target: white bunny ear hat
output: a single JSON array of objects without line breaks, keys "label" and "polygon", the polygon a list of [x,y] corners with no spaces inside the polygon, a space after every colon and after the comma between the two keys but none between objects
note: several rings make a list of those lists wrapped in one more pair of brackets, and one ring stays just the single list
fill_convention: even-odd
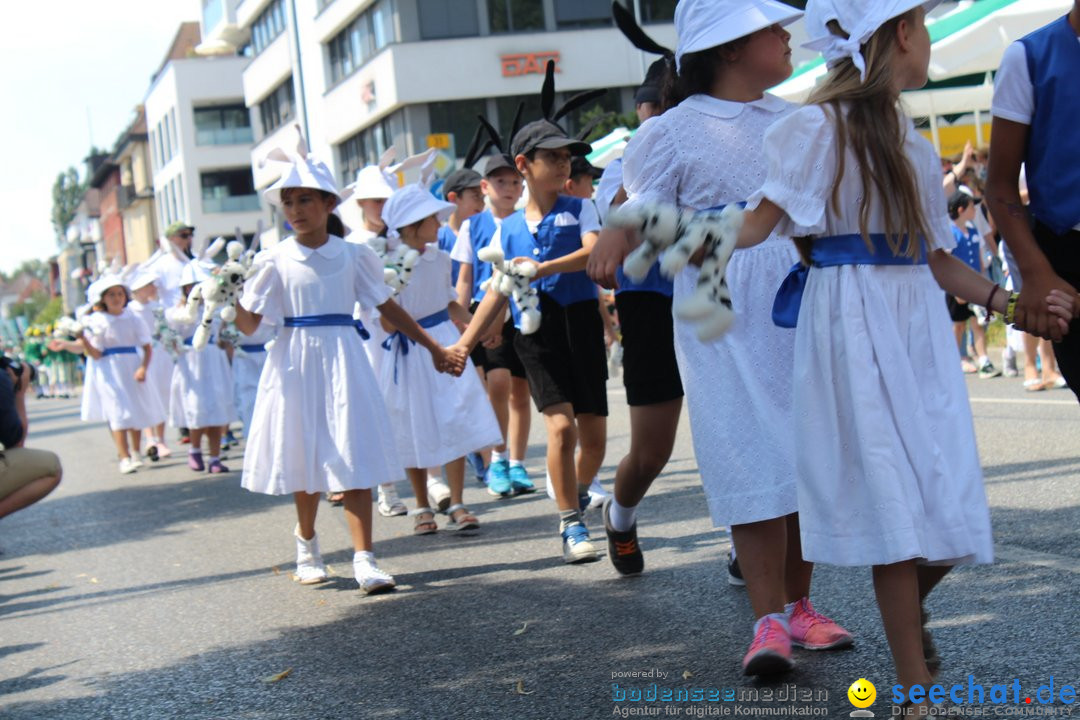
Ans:
[{"label": "white bunny ear hat", "polygon": [[381,156],[378,164],[366,166],[358,172],[356,181],[346,187],[341,194],[343,201],[353,197],[358,200],[369,199],[389,199],[400,187],[398,175],[417,167],[421,168],[422,177],[426,172],[429,180],[434,170],[434,164],[436,157],[434,149],[429,149],[422,153],[407,158],[400,163],[390,166],[395,154],[394,148],[390,148]]},{"label": "white bunny ear hat", "polygon": [[87,300],[90,305],[94,305],[100,302],[105,292],[112,287],[121,286],[130,291],[129,285],[122,273],[116,272],[110,270],[103,274],[96,280],[87,287]]},{"label": "white bunny ear hat", "polygon": [[424,153],[409,158],[396,167],[400,172],[415,167],[420,167],[420,177],[418,181],[396,191],[387,201],[382,210],[382,219],[388,229],[388,235],[397,236],[397,230],[422,220],[434,214],[440,222],[445,222],[456,208],[454,204],[442,201],[434,196],[429,189],[434,173],[435,154],[432,149]]},{"label": "white bunny ear hat", "polygon": [[276,148],[270,151],[264,159],[260,161],[260,168],[269,164],[279,164],[282,168],[282,175],[278,180],[263,192],[264,198],[273,205],[281,206],[281,190],[289,188],[305,188],[323,191],[331,194],[341,200],[342,196],[336,185],[332,174],[326,164],[319,161],[311,154],[300,130],[299,125],[295,125],[296,135],[296,146],[291,150]]}]

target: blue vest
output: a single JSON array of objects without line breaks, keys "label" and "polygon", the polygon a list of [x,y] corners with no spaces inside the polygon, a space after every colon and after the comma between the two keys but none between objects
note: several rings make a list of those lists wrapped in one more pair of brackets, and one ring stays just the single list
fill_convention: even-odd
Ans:
[{"label": "blue vest", "polygon": [[638,284],[626,277],[621,264],[617,269],[617,279],[619,287],[615,294],[620,294],[624,292],[654,292],[669,297],[673,296],[673,281],[665,278],[660,272],[660,264],[658,260],[653,264],[645,278]]},{"label": "blue vest", "polygon": [[[516,212],[502,222],[502,243],[507,258],[525,257],[544,262],[565,256],[582,248],[580,224],[556,226],[556,218],[564,213],[580,218],[583,199],[560,195],[551,211],[542,220],[535,235],[529,229],[523,211]],[[578,302],[597,299],[597,289],[583,269],[577,272],[556,274],[544,278],[533,285],[541,292],[545,293],[562,307]],[[518,309],[511,304],[516,325],[519,320]]]},{"label": "blue vest", "polygon": [[961,260],[976,272],[982,274],[982,269],[980,259],[980,243],[975,230],[971,227],[965,232],[952,223],[951,228],[956,245],[952,252],[954,256]]},{"label": "blue vest", "polygon": [[1030,197],[1030,209],[1033,215],[1057,234],[1063,234],[1080,223],[1080,140],[1077,133],[1077,120],[1080,116],[1080,43],[1066,16],[1022,38],[1026,53],[1029,74],[1034,90],[1034,110],[1025,158],[1026,176]]},{"label": "blue vest", "polygon": [[[439,228],[438,235],[438,247],[450,255],[456,242],[456,234],[449,225],[444,225]],[[453,286],[456,286],[460,270],[460,262],[452,259],[451,264],[451,282]]]},{"label": "blue vest", "polygon": [[492,274],[491,263],[481,262],[477,256],[479,250],[487,247],[491,242],[498,227],[490,210],[485,210],[469,219],[470,241],[472,248],[474,260],[473,271],[473,300],[477,302],[483,299],[484,291],[480,289],[481,284],[489,279]]}]

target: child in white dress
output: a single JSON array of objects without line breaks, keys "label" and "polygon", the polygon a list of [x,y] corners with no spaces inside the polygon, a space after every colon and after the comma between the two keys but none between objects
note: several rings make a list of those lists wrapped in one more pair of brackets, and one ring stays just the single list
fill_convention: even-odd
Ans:
[{"label": "child in white dress", "polygon": [[272,325],[262,324],[251,336],[242,336],[240,343],[233,348],[232,365],[235,405],[246,436],[250,430],[260,376],[267,357],[266,344],[274,339],[275,330]]},{"label": "child in white dress", "polygon": [[[152,336],[158,323],[158,314],[163,313],[164,309],[159,301],[156,283],[158,277],[150,272],[144,271],[136,274],[130,284],[133,298],[128,308],[144,322]],[[152,339],[152,354],[147,373],[147,384],[158,394],[162,407],[167,410],[170,403],[172,378],[175,362],[160,342]],[[148,442],[147,454],[153,462],[171,456],[171,451],[164,442],[165,420],[159,424],[147,429]]]},{"label": "child in white dress", "polygon": [[250,336],[264,321],[279,330],[262,372],[244,459],[243,488],[273,495],[293,494],[299,520],[294,533],[297,551],[296,579],[303,584],[323,583],[327,577],[314,528],[321,493],[341,491],[354,548],[353,567],[360,589],[369,594],[393,589],[395,580],[377,567],[372,549],[372,487],[401,478],[401,468],[383,400],[363,347],[364,326],[352,316],[358,302],[365,308],[378,308],[382,316],[431,353],[436,368],[460,374],[465,358],[447,352],[390,298],[392,290],[384,284],[381,262],[369,247],[349,243],[327,232],[327,220],[341,198],[327,166],[309,157],[302,139],[296,152],[273,151],[270,157],[284,166],[281,178],[263,193],[268,201],[278,207],[297,234],[257,256],[257,273],[247,284],[237,309],[236,328]]},{"label": "child in white dress", "polygon": [[84,320],[80,346],[71,350],[86,351],[87,367],[82,404],[82,420],[87,421],[107,421],[116,445],[121,473],[128,474],[141,467],[140,452],[142,431],[163,421],[165,412],[157,395],[146,382],[149,364],[153,355],[149,329],[127,306],[130,299],[129,290],[118,276],[106,276],[94,283],[88,294],[94,310]]},{"label": "child in white dress", "polygon": [[[233,378],[226,351],[217,343],[221,322],[219,318],[214,319],[209,343],[200,351],[192,347],[194,333],[198,323],[189,320],[185,308],[182,304],[166,311],[166,321],[182,337],[185,350],[177,359],[173,372],[169,416],[170,425],[179,428],[188,428],[190,432],[189,467],[196,472],[207,471],[214,474],[230,472],[220,459],[223,427],[237,419],[233,398]],[[181,276],[182,295],[185,300],[196,284],[208,276],[197,260],[192,260],[185,268]],[[208,457],[204,463],[201,446],[203,437],[207,439]]]},{"label": "child in white dress", "polygon": [[[501,442],[501,431],[472,362],[468,361],[463,375],[457,378],[441,375],[432,368],[426,351],[414,346],[385,319],[381,320],[384,330],[390,334],[381,349],[387,354],[380,364],[379,379],[400,459],[413,488],[418,508],[412,511],[415,534],[431,534],[438,529],[428,499],[428,468],[444,465],[450,491],[450,504],[445,511],[450,519],[450,530],[476,529],[478,522],[462,502],[466,454]],[[472,316],[456,299],[449,254],[438,247],[439,224],[455,206],[438,200],[422,186],[413,184],[394,193],[383,209],[383,221],[410,247],[421,253],[408,285],[400,291],[396,301],[440,343],[451,346],[461,338],[454,323],[468,324]]]},{"label": "child in white dress", "polygon": [[[755,619],[752,641],[742,661],[744,674],[773,674],[793,668],[792,645],[818,650],[849,647],[853,639],[842,626],[814,610],[809,599],[813,568],[800,551],[795,449],[790,429],[793,419],[791,397],[794,332],[774,326],[770,316],[775,290],[798,257],[788,238],[772,234],[761,246],[733,254],[726,274],[737,319],[729,332],[715,341],[701,342],[694,325],[676,316],[674,326],[675,351],[685,390],[694,450],[714,527],[730,527]],[[761,139],[768,127],[794,110],[794,106],[764,91],[790,76],[789,35],[781,26],[800,17],[798,10],[771,0],[681,0],[676,16],[679,39],[677,50],[678,85],[685,98],[677,106],[645,124],[623,158],[629,198],[623,208],[657,201],[700,211],[745,201],[766,177]],[[673,279],[675,304],[694,292],[701,269],[690,264]]]},{"label": "child in white dress", "polygon": [[936,2],[854,2],[850,0],[809,0],[806,16],[812,47],[823,50],[832,70],[806,106],[780,120],[766,133],[767,179],[751,199],[739,240],[740,248],[762,241],[774,231],[798,238],[805,265],[786,280],[776,300],[775,316],[798,322],[794,348],[794,411],[790,431],[794,434],[803,556],[809,561],[849,566],[873,565],[874,586],[900,686],[928,685],[940,662],[920,623],[920,603],[955,563],[991,563],[993,543],[966,386],[955,361],[956,352],[941,288],[1010,315],[1015,300],[948,252],[954,243],[947,216],[938,155],[896,106],[901,90],[924,86],[931,49],[924,11]]}]

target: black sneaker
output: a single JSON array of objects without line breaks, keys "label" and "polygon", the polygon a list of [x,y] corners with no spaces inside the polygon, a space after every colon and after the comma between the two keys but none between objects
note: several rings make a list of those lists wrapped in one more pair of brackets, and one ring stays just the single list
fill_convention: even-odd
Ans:
[{"label": "black sneaker", "polygon": [[609,515],[610,506],[613,501],[613,496],[609,496],[604,502],[602,510],[605,530],[607,537],[608,556],[616,570],[622,575],[633,575],[640,574],[643,570],[643,555],[638,542],[636,524],[628,531],[623,532],[615,530],[610,524]]},{"label": "black sneaker", "polygon": [[728,557],[727,569],[728,571],[728,583],[734,586],[742,587],[746,585],[738,563],[738,559],[729,552]]}]

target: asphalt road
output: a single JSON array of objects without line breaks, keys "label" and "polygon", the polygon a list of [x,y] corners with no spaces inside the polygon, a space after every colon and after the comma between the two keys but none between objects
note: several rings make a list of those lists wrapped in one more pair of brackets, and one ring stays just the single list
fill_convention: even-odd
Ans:
[{"label": "asphalt road", "polygon": [[[876,717],[888,717],[893,673],[866,569],[819,568],[815,573],[813,601],[856,634],[855,649],[830,655],[796,651],[797,669],[777,683],[757,684],[742,678],[739,661],[750,639],[752,616],[744,591],[727,585],[724,561],[730,537],[710,527],[684,418],[674,458],[639,512],[647,573],[637,578],[619,578],[607,561],[570,567],[561,562],[552,503],[543,494],[511,500],[494,500],[470,479],[465,499],[483,523],[479,534],[413,537],[408,518],[376,519],[376,552],[402,586],[395,594],[364,598],[352,579],[348,537],[342,512],[323,504],[319,526],[322,548],[337,577],[323,586],[303,587],[291,581],[293,509],[289,499],[257,496],[240,489],[238,475],[195,475],[176,458],[126,477],[117,474],[105,429],[79,422],[77,401],[47,400],[32,403],[33,445],[60,453],[66,472],[61,488],[43,503],[0,521],[0,718],[607,718],[629,709],[685,718],[770,710],[772,717],[796,717],[798,707],[836,718],[848,716],[847,687],[862,676],[877,685]],[[1050,681],[1080,686],[1077,611],[1080,594],[1080,410],[1067,390],[1025,395],[1016,380],[971,380],[970,389],[998,547],[995,565],[955,570],[931,599],[932,625],[944,662],[942,683],[1008,684],[1019,678],[1025,698]],[[608,483],[628,444],[628,429],[622,389],[613,381],[609,451],[601,477]],[[654,685],[659,693],[698,690],[732,702],[614,702],[620,692]],[[534,422],[530,466],[542,486],[542,428]],[[793,703],[780,699],[793,693],[813,699]],[[603,538],[595,514],[589,526]]]}]

